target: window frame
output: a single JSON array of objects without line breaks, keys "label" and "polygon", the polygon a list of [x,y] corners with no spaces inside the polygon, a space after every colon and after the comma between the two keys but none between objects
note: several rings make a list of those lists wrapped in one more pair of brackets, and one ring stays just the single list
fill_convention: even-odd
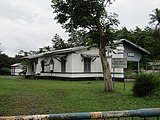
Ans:
[{"label": "window frame", "polygon": [[91,58],[87,57],[84,57],[84,72],[89,73],[87,72],[91,72]]}]

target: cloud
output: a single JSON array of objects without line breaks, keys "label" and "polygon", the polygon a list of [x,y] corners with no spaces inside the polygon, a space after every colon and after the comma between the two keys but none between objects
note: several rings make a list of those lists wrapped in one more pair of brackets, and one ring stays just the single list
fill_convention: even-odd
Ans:
[{"label": "cloud", "polygon": [[1,39],[0,41],[5,48],[4,51],[5,52],[10,55],[13,56],[14,56],[14,54],[19,52],[21,49],[26,51],[31,50],[38,50],[39,47],[42,47],[46,45],[51,45],[51,39],[53,38],[54,34],[58,33],[60,35],[66,38],[68,36],[64,34],[64,30],[61,29],[60,25],[53,24],[52,22],[48,23],[48,24],[41,22],[35,22],[40,20],[34,20],[36,21],[31,24],[27,23],[23,21],[19,21],[18,24],[13,21],[8,20],[6,21],[0,20],[0,25],[2,29],[3,26],[3,30],[0,29],[1,34],[0,37],[4,39],[3,40]]},{"label": "cloud", "polygon": [[[38,50],[39,47],[42,47],[46,45],[51,45],[51,39],[53,38],[54,34],[58,33],[63,39],[67,39],[67,35],[63,29],[62,29],[61,25],[56,23],[54,19],[53,11],[51,7],[51,0],[0,0],[0,40],[1,46],[3,51],[10,56],[13,56],[21,50],[21,49],[26,51],[33,50]],[[158,8],[159,8],[160,4],[160,0],[139,0],[116,0],[111,6],[107,8],[108,10],[112,12],[116,12],[119,16],[120,23],[121,23],[120,27],[124,26],[128,28],[129,29],[133,29],[137,26],[143,28],[148,25],[149,18],[149,14],[151,13],[153,9]]]},{"label": "cloud", "polygon": [[50,6],[50,2],[44,2],[44,0],[33,0],[35,1],[29,0],[13,0],[15,1],[0,0],[0,10],[1,8],[0,15],[0,39],[1,37],[0,42],[4,52],[10,56],[13,56],[21,50],[21,49],[26,51],[33,50],[38,50],[39,47],[42,47],[46,45],[51,45],[51,40],[56,33],[57,33],[65,39],[67,38],[67,35],[64,30],[62,30],[61,26],[54,21],[51,7]]},{"label": "cloud", "polygon": [[19,5],[14,4],[14,1],[11,2],[6,0],[0,0],[0,17],[5,19],[9,19],[13,21],[14,19],[14,21],[19,20],[23,20],[27,22],[32,22],[33,16],[32,11],[34,10],[30,7],[26,7]]}]

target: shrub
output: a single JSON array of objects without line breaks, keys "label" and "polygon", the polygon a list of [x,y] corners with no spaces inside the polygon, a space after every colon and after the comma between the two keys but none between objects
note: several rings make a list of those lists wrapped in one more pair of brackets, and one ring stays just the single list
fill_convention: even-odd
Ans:
[{"label": "shrub", "polygon": [[133,94],[138,97],[141,97],[153,94],[159,86],[159,82],[158,80],[154,75],[150,74],[143,74],[139,75],[136,79],[136,80],[134,84],[133,90]]},{"label": "shrub", "polygon": [[10,75],[10,69],[5,67],[4,67],[0,69],[0,74],[3,75]]}]

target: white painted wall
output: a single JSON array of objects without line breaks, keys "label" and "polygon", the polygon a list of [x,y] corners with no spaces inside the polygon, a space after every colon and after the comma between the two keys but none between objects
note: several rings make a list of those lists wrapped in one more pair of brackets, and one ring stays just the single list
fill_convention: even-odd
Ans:
[{"label": "white painted wall", "polygon": [[66,64],[66,72],[72,72],[73,63],[72,65],[73,61],[74,62],[72,58],[73,58],[73,54],[68,54],[67,58],[65,59],[67,59]]},{"label": "white painted wall", "polygon": [[27,64],[27,68],[26,75],[31,75],[31,64]]},{"label": "white painted wall", "polygon": [[16,76],[20,75],[20,72],[24,71],[21,69],[23,68],[13,67],[11,69],[11,75],[15,75]]},{"label": "white painted wall", "polygon": [[84,72],[83,67],[84,66],[83,63],[82,58],[79,52],[75,52],[77,53],[72,53],[72,57],[71,66],[72,67],[71,70],[72,68],[71,72]]},{"label": "white painted wall", "polygon": [[14,66],[11,66],[11,75],[15,75],[16,76],[21,75],[19,74],[23,71],[22,67],[23,69],[23,65],[19,64],[15,65],[14,63]]},{"label": "white painted wall", "polygon": [[[80,55],[83,54],[89,54],[94,55],[92,54],[97,55],[99,55],[98,50],[98,49],[93,48],[89,50],[87,50],[87,49],[79,51],[75,52],[77,53],[72,53],[72,64],[71,62],[72,66],[72,72],[84,72],[84,61],[82,56]],[[91,63],[91,72],[101,72],[102,70],[101,63],[100,65],[101,61],[100,63],[100,58],[96,58],[96,60],[92,62]]]}]

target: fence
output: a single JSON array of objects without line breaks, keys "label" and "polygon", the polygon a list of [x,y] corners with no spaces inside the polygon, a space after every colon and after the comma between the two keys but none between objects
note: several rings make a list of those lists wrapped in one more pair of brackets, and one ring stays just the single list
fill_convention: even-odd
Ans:
[{"label": "fence", "polygon": [[130,117],[131,117],[132,120],[136,118],[133,117],[137,117],[144,118],[144,120],[145,120],[149,117],[154,117],[158,120],[160,115],[160,108],[152,108],[150,109],[144,109],[132,110],[120,111],[116,111],[100,112],[90,112],[74,113],[58,114],[52,114],[40,115],[36,115],[20,116],[9,116],[1,117],[0,115],[0,120],[81,120],[98,119],[105,119],[103,120],[110,118],[118,118],[118,120],[121,118]]}]

